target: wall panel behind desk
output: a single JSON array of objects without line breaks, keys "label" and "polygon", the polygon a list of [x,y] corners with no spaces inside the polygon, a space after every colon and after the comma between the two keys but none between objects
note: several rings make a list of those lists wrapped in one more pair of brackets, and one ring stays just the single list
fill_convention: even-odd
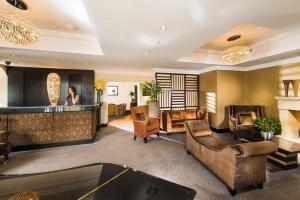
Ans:
[{"label": "wall panel behind desk", "polygon": [[77,93],[81,96],[80,104],[86,105],[94,103],[94,70],[80,70],[60,69],[38,68],[9,67],[7,69],[8,79],[8,106],[19,106],[23,107],[32,106],[48,106],[50,103],[48,98],[47,89],[47,78],[48,74],[53,72],[59,74],[61,81],[61,93],[60,98],[58,104],[63,106],[64,102],[64,98],[68,95],[68,86],[74,86],[78,89]]}]

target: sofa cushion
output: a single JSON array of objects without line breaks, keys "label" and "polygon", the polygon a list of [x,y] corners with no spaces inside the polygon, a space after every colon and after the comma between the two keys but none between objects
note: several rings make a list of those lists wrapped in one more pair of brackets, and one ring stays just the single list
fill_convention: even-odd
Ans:
[{"label": "sofa cushion", "polygon": [[179,126],[177,125],[183,126],[185,122],[185,120],[176,120],[172,121],[172,126]]},{"label": "sofa cushion", "polygon": [[172,121],[177,120],[181,120],[182,119],[181,115],[181,111],[174,111],[170,113],[171,119]]},{"label": "sofa cushion", "polygon": [[238,115],[239,124],[242,125],[254,125],[254,121],[253,121],[251,113],[243,114],[242,113]]},{"label": "sofa cushion", "polygon": [[196,137],[207,136],[212,134],[211,130],[207,129],[199,129],[191,131],[194,132],[192,134]]},{"label": "sofa cushion", "polygon": [[184,113],[184,119],[188,120],[192,119],[196,119],[197,118],[197,114],[196,110],[185,110]]},{"label": "sofa cushion", "polygon": [[232,145],[231,144],[220,138],[216,136],[211,135],[207,135],[209,136],[196,137],[197,141],[206,147],[214,151],[219,151],[230,145]]}]

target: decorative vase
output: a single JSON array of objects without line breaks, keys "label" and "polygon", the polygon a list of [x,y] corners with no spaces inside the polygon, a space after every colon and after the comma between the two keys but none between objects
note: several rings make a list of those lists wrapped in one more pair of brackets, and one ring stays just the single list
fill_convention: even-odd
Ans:
[{"label": "decorative vase", "polygon": [[147,102],[148,108],[148,112],[149,110],[148,116],[152,118],[159,118],[159,102],[157,101],[151,101],[151,100]]},{"label": "decorative vase", "polygon": [[50,73],[47,78],[47,88],[48,96],[51,106],[56,106],[58,102],[60,95],[60,84],[61,86],[60,76],[56,73]]},{"label": "decorative vase", "polygon": [[272,132],[266,132],[261,130],[260,134],[261,132],[261,137],[265,140],[272,140],[274,136],[274,133]]},{"label": "decorative vase", "polygon": [[297,97],[298,97],[299,93],[300,80],[292,80],[292,83],[291,81],[293,88],[294,92],[294,96]]},{"label": "decorative vase", "polygon": [[292,81],[290,80],[283,80],[285,92],[285,97],[288,97],[289,95],[289,85],[290,85]]}]

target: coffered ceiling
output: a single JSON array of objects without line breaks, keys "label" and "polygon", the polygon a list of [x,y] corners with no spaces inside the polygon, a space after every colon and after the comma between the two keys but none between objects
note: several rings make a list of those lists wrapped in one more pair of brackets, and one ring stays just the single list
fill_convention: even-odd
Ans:
[{"label": "coffered ceiling", "polygon": [[[58,66],[62,67],[103,70],[115,70],[119,72],[135,71],[139,72],[150,71],[154,68],[194,70],[224,65],[219,58],[219,52],[230,46],[226,41],[227,37],[237,32],[243,36],[235,44],[248,45],[253,49],[253,55],[244,63],[236,67],[247,67],[251,64],[275,61],[282,55],[286,58],[298,56],[300,48],[300,0],[262,0],[258,1],[248,0],[228,0],[224,1],[214,0],[133,0],[122,1],[118,0],[45,0],[41,1],[31,0],[24,0],[29,6],[28,16],[31,21],[43,31],[41,43],[34,47],[24,48],[9,45],[0,41],[0,59],[10,59],[14,62],[28,66]],[[161,26],[165,26],[165,30],[161,30]]]}]

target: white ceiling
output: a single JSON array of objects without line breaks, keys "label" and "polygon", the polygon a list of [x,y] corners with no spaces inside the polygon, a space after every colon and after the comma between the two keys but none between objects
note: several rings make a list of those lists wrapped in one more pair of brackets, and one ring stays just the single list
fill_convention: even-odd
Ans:
[{"label": "white ceiling", "polygon": [[[39,28],[68,33],[96,35],[98,45],[102,50],[104,55],[92,55],[91,50],[80,52],[81,45],[76,46],[76,53],[67,50],[61,53],[58,47],[39,49],[33,47],[29,49],[7,46],[0,44],[0,58],[12,60],[20,65],[35,66],[50,66],[101,70],[132,71],[150,71],[155,68],[198,70],[214,66],[219,63],[211,62],[207,59],[190,60],[186,62],[179,62],[178,60],[241,24],[250,24],[254,26],[263,27],[285,34],[285,37],[275,37],[271,33],[269,38],[253,45],[261,46],[257,56],[252,57],[252,61],[260,59],[259,64],[265,57],[268,62],[277,59],[282,55],[288,57],[300,56],[296,54],[300,48],[299,36],[300,32],[300,0],[262,0],[258,1],[248,0],[228,0],[224,1],[216,0],[131,0],[124,1],[116,0],[45,0],[41,1],[25,0],[28,4],[31,16],[30,18]],[[278,45],[266,45],[267,40],[274,42],[278,42]],[[161,25],[167,26],[165,32],[160,29]],[[75,29],[69,28],[71,23]],[[244,64],[241,67],[250,65]]]}]

